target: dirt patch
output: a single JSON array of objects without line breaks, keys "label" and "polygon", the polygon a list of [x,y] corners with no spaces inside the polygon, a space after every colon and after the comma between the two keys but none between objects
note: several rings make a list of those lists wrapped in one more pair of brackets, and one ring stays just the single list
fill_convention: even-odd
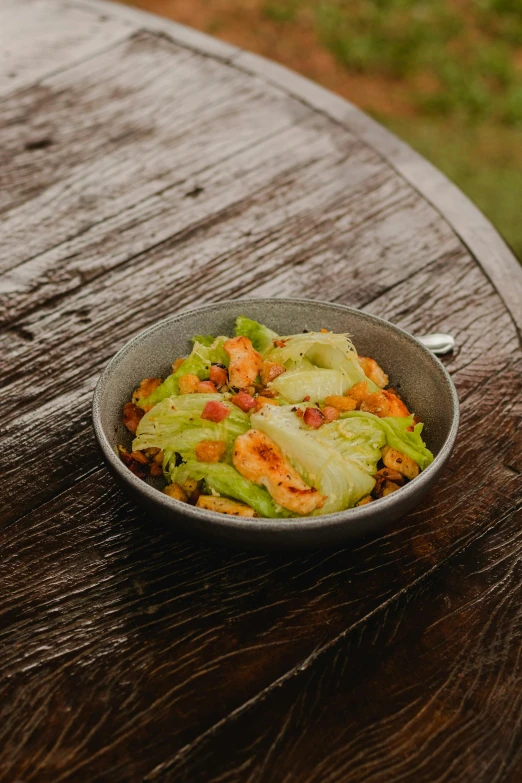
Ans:
[{"label": "dirt patch", "polygon": [[235,0],[134,0],[130,4],[195,28],[228,42],[276,61],[298,72],[348,99],[364,110],[381,115],[409,115],[415,113],[415,107],[410,95],[411,81],[407,84],[402,80],[381,76],[349,72],[336,62],[335,58],[319,41],[312,19],[306,13],[300,14],[289,26],[270,20],[263,12],[264,0],[242,0],[241,5]]}]

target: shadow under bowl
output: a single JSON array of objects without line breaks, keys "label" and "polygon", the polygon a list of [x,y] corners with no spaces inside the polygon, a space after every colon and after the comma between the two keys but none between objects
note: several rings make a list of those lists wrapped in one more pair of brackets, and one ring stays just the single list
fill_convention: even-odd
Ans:
[{"label": "shadow under bowl", "polygon": [[[252,548],[310,548],[334,545],[370,534],[407,513],[422,500],[439,477],[451,454],[458,428],[459,408],[456,390],[446,370],[437,358],[412,336],[385,320],[342,305],[299,299],[247,299],[226,301],[179,313],[152,326],[131,339],[111,360],[100,377],[94,393],[93,418],[95,433],[109,469],[126,491],[152,515],[192,534],[219,540],[226,544]],[[394,493],[364,506],[322,516],[287,519],[243,518],[216,513],[176,501],[160,491],[161,484],[140,480],[120,460],[117,451],[119,443],[129,449],[132,437],[122,423],[122,409],[141,380],[146,377],[168,376],[173,359],[191,352],[190,338],[196,334],[233,335],[235,317],[244,315],[261,322],[281,335],[325,329],[350,333],[359,354],[373,357],[390,376],[390,384],[424,423],[423,437],[436,459],[416,478]]]}]

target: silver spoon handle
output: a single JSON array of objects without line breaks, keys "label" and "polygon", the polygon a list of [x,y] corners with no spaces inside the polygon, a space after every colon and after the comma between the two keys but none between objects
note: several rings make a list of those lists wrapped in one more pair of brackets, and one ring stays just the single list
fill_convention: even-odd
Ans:
[{"label": "silver spoon handle", "polygon": [[456,344],[455,339],[451,334],[436,333],[417,337],[419,341],[436,355],[444,355],[454,350]]}]

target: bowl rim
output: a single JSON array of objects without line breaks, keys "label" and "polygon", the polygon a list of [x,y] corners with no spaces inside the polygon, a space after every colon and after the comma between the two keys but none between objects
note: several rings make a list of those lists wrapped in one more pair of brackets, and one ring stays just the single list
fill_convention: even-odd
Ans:
[{"label": "bowl rim", "polygon": [[[118,476],[139,494],[145,496],[154,504],[160,504],[167,513],[174,513],[201,521],[216,522],[221,529],[261,532],[275,531],[281,529],[295,532],[304,526],[308,532],[357,521],[369,521],[374,517],[376,510],[383,513],[394,508],[398,502],[407,502],[417,496],[422,484],[430,484],[451,454],[458,431],[460,415],[458,395],[450,375],[440,360],[415,337],[386,319],[343,304],[297,297],[243,297],[238,299],[229,299],[183,310],[154,323],[137,334],[125,343],[107,363],[98,380],[94,392],[92,406],[93,427],[99,445],[106,460]],[[118,365],[144,338],[189,315],[232,305],[247,305],[253,302],[286,305],[290,304],[317,305],[354,315],[375,322],[386,329],[391,329],[410,342],[433,362],[446,381],[451,402],[452,420],[449,432],[433,462],[414,479],[401,488],[400,492],[375,500],[370,504],[323,515],[291,518],[237,517],[207,510],[174,499],[134,475],[123,463],[113,448],[102,426],[101,417],[103,394],[108,380]]]}]

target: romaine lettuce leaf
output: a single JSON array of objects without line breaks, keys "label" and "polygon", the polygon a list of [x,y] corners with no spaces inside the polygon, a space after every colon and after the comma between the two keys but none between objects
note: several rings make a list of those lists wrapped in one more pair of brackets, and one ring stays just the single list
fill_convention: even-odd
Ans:
[{"label": "romaine lettuce leaf", "polygon": [[292,367],[298,366],[299,362],[305,360],[311,361],[316,367],[343,372],[349,383],[348,388],[361,381],[365,381],[370,392],[379,391],[379,387],[368,379],[359,363],[356,350],[347,334],[309,332],[280,338],[283,344],[274,346],[266,353],[265,358],[282,364],[288,369],[292,368],[287,363],[292,362]]},{"label": "romaine lettuce leaf", "polygon": [[146,409],[171,396],[179,394],[179,378],[187,374],[197,375],[202,381],[209,378],[211,363],[221,363],[228,367],[229,357],[222,347],[228,338],[224,336],[216,337],[210,346],[204,345],[196,340],[192,352],[183,362],[176,372],[167,377],[159,387],[147,397],[138,402],[138,406]]},{"label": "romaine lettuce leaf", "polygon": [[[236,437],[249,429],[250,424],[248,415],[218,394],[192,394],[169,397],[156,405],[140,420],[132,446],[134,451],[154,447],[166,451],[192,454],[195,444],[201,440],[223,440],[231,447]],[[223,421],[216,423],[200,417],[206,403],[212,400],[221,400],[231,412]],[[197,432],[201,433],[197,439]]]},{"label": "romaine lettuce leaf", "polygon": [[386,442],[386,437],[382,428],[377,424],[365,418],[353,418],[345,419],[341,418],[333,422],[323,425],[312,434],[320,442],[330,446],[340,452],[344,458],[350,461],[371,475],[376,474],[377,464],[381,457],[381,451]]},{"label": "romaine lettuce leaf", "polygon": [[232,466],[224,463],[204,463],[189,461],[171,469],[171,481],[182,485],[188,478],[198,480],[204,479],[209,489],[221,495],[238,500],[252,507],[260,516],[272,518],[292,516],[286,510],[275,504],[267,490],[246,479]]},{"label": "romaine lettuce leaf", "polygon": [[211,335],[197,335],[191,339],[191,341],[194,345],[197,341],[201,345],[208,347],[212,345],[216,338]]},{"label": "romaine lettuce leaf", "polygon": [[245,316],[240,316],[236,319],[235,326],[235,335],[246,337],[251,340],[253,347],[260,353],[264,353],[269,347],[273,346],[273,340],[278,338],[278,334],[267,327]]},{"label": "romaine lettuce leaf", "polygon": [[327,499],[322,509],[315,511],[314,515],[333,513],[351,507],[362,497],[370,493],[375,485],[375,480],[368,472],[357,465],[355,461],[345,459],[341,452],[330,444],[319,440],[315,435],[315,431],[309,430],[295,414],[289,406],[279,407],[267,405],[251,416],[252,427],[261,430],[276,442],[307,483],[317,488]]},{"label": "romaine lettuce leaf", "polygon": [[339,371],[312,367],[312,369],[303,369],[289,370],[276,378],[269,386],[290,403],[296,403],[302,401],[305,396],[309,396],[311,403],[324,399],[330,395],[343,395],[352,385],[347,376]]},{"label": "romaine lettuce leaf", "polygon": [[[413,414],[408,417],[389,417],[379,418],[373,414],[361,411],[349,411],[341,414],[341,419],[364,419],[381,428],[385,435],[387,445],[400,451],[415,461],[423,471],[434,459],[432,452],[426,446],[421,436],[423,428],[423,423],[414,424]],[[413,431],[407,431],[407,428],[414,425]]]}]

